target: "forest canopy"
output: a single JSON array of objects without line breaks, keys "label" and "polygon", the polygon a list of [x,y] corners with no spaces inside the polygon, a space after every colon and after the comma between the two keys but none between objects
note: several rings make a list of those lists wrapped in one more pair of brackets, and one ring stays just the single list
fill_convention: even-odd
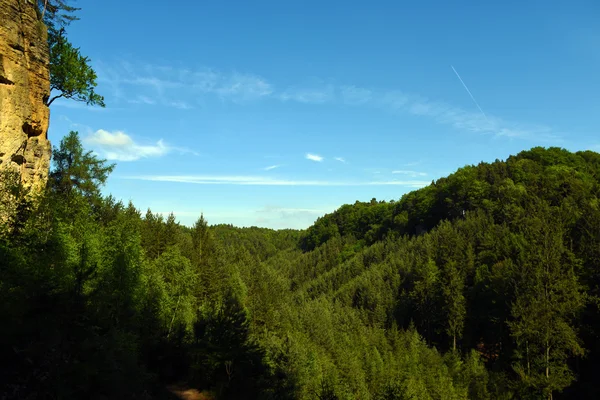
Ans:
[{"label": "forest canopy", "polygon": [[[53,151],[53,163],[45,190],[35,194],[22,185],[18,174],[0,170],[0,399],[173,399],[180,389],[195,389],[206,399],[523,399],[600,398],[600,383],[596,377],[600,361],[600,201],[600,153],[536,147],[505,159],[469,165],[395,201],[355,202],[322,217],[306,230],[278,230],[212,225],[200,214],[193,226],[180,225],[173,214],[165,215],[124,203],[101,191],[115,167],[84,148],[78,132],[70,132]],[[66,39],[66,29],[78,10],[62,0],[38,0],[39,12],[49,29],[51,79],[56,98],[65,97],[103,106],[103,98],[95,93],[96,75],[86,57]]]},{"label": "forest canopy", "polygon": [[590,151],[573,153],[557,148],[534,148],[502,161],[469,166],[393,202],[355,202],[325,216],[304,231],[210,225],[201,215],[192,227],[179,225],[174,215],[162,216],[102,195],[100,190],[113,167],[83,149],[77,132],[70,133],[56,150],[48,190],[33,201],[16,179],[2,190],[3,204],[16,204],[10,218],[2,221],[0,248],[0,318],[5,321],[0,342],[0,391],[14,398],[33,398],[46,394],[52,398],[170,398],[169,385],[182,382],[212,398],[384,399],[595,398],[600,392],[594,372],[598,363],[598,300],[600,249],[600,155]]}]

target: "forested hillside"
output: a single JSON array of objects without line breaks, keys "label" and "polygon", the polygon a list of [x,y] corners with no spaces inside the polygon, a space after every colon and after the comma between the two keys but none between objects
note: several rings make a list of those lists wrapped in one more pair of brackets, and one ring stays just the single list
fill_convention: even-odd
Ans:
[{"label": "forested hillside", "polygon": [[[596,377],[600,362],[600,154],[590,151],[573,153],[563,149],[537,147],[502,160],[465,167],[393,202],[355,202],[321,218],[305,231],[210,225],[201,214],[193,226],[181,226],[173,214],[166,216],[119,201],[101,190],[115,167],[84,148],[77,132],[70,132],[53,151],[48,181],[45,186],[47,154],[26,146],[32,154],[27,164],[22,154],[6,153],[0,169],[0,399],[176,399],[178,390],[195,389],[203,399],[433,399],[600,399],[600,383]],[[38,0],[4,7],[17,25],[27,23],[43,45],[28,44],[29,51],[42,52],[47,59],[28,58],[49,68],[40,75],[44,97],[22,88],[23,97],[35,100],[47,120],[48,108],[59,97],[104,107],[104,97],[96,93],[97,77],[89,58],[68,40],[67,28],[78,10],[66,0]],[[18,135],[35,136],[33,127],[16,117]],[[40,190],[31,187],[21,173],[32,175],[36,165]],[[9,89],[20,111],[32,112]],[[25,58],[26,48],[13,44],[9,47]],[[45,141],[46,119],[38,135]],[[4,76],[3,85],[16,84]],[[311,154],[313,162],[324,158]]]},{"label": "forested hillside", "polygon": [[168,385],[183,384],[216,399],[493,399],[598,398],[600,387],[595,376],[598,364],[600,235],[600,153],[535,148],[504,160],[470,166],[390,203],[375,201],[346,205],[318,220],[306,231],[210,226],[201,215],[193,227],[180,226],[173,215],[165,217],[102,196],[100,190],[113,167],[83,149],[77,133],[70,133],[56,150],[47,190],[34,199],[15,178],[4,174],[0,207],[12,217],[0,220],[0,392],[5,398],[172,398]]}]

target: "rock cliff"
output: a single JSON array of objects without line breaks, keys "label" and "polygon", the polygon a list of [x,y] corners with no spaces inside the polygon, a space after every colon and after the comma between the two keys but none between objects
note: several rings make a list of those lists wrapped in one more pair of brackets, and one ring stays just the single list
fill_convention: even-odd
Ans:
[{"label": "rock cliff", "polygon": [[0,0],[0,167],[9,167],[20,171],[23,183],[29,187],[42,187],[47,180],[51,151],[51,145],[47,138],[49,119],[49,109],[45,103],[50,93],[49,68],[49,57],[46,28],[41,21],[34,0]]}]

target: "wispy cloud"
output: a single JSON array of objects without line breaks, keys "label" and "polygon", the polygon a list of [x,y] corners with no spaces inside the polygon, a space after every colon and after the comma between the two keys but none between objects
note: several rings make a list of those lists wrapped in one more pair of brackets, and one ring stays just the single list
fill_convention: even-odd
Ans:
[{"label": "wispy cloud", "polygon": [[280,167],[280,165],[273,165],[269,166],[266,167],[262,169],[266,170],[264,171],[269,171]]},{"label": "wispy cloud", "polygon": [[162,214],[165,218],[172,212],[175,216],[178,222],[191,227],[197,219],[203,214],[205,219],[211,224],[220,223],[232,223],[239,227],[260,226],[276,229],[305,229],[314,223],[317,218],[336,209],[335,206],[319,208],[305,208],[283,207],[272,205],[268,205],[258,208],[240,208],[236,209],[226,208],[208,208],[191,210],[153,211],[153,213]]},{"label": "wispy cloud", "polygon": [[557,133],[549,127],[509,121],[489,115],[485,116],[481,113],[468,111],[443,102],[430,100],[419,96],[413,96],[398,92],[388,92],[382,94],[373,104],[389,111],[405,113],[420,117],[429,118],[440,124],[451,126],[456,129],[481,134],[487,134],[512,138],[517,138],[537,140],[558,141],[560,137]]},{"label": "wispy cloud", "polygon": [[242,175],[236,176],[192,175],[139,175],[137,176],[126,176],[121,178],[128,179],[161,182],[171,182],[195,184],[210,185],[236,185],[259,186],[384,186],[391,185],[404,186],[412,188],[418,188],[426,186],[431,182],[419,180],[402,180],[380,181],[335,181],[313,180],[275,179],[270,177],[258,176],[246,176]]},{"label": "wispy cloud", "polygon": [[478,112],[469,111],[441,101],[432,100],[425,97],[395,90],[387,91],[379,91],[352,87],[351,91],[346,88],[346,97],[354,101],[346,101],[346,105],[376,107],[389,112],[408,114],[413,116],[431,119],[442,125],[447,125],[459,130],[482,134],[486,134],[514,138],[537,140],[558,141],[561,136],[556,132],[547,126],[510,121],[484,113],[478,109]]},{"label": "wispy cloud", "polygon": [[182,110],[189,110],[193,108],[191,105],[183,101],[171,101],[166,104],[167,106],[176,108]]},{"label": "wispy cloud", "polygon": [[[83,110],[94,112],[104,112],[109,111],[109,108],[105,108],[98,106],[90,106],[83,102],[79,102],[71,100],[63,99],[58,99],[52,103],[52,107],[56,107],[72,109]],[[110,110],[114,110],[115,108],[111,106]]]},{"label": "wispy cloud", "polygon": [[153,144],[140,144],[133,140],[130,136],[123,132],[119,131],[111,132],[101,129],[89,134],[82,139],[84,143],[102,156],[109,160],[120,161],[134,161],[142,158],[161,157],[172,151],[185,152],[192,152],[190,150],[173,147],[166,145],[162,139]]},{"label": "wispy cloud", "polygon": [[421,188],[427,186],[432,182],[428,181],[418,181],[414,180],[404,181],[393,180],[391,181],[379,181],[369,182],[368,185],[375,186],[387,186],[391,185],[396,186],[402,186],[414,188]]},{"label": "wispy cloud", "polygon": [[275,206],[265,206],[265,207],[256,211],[258,213],[265,213],[270,214],[275,212],[288,213],[301,213],[318,214],[322,214],[328,211],[322,209],[304,208],[290,208]]},{"label": "wispy cloud", "polygon": [[318,162],[322,162],[324,159],[325,158],[319,155],[310,153],[306,153],[305,158],[312,161]]},{"label": "wispy cloud", "polygon": [[412,177],[420,177],[427,176],[428,174],[424,172],[421,172],[409,170],[396,170],[392,171],[392,174],[399,174],[406,175]]},{"label": "wispy cloud", "polygon": [[159,94],[163,94],[167,89],[181,88],[183,86],[183,82],[180,82],[166,79],[162,79],[153,76],[149,77],[141,76],[135,76],[130,78],[126,78],[120,81],[121,83],[126,84],[138,86],[149,86],[155,89]]},{"label": "wispy cloud", "polygon": [[367,89],[354,86],[343,86],[341,89],[341,95],[342,99],[346,104],[355,106],[369,103],[373,101],[373,94],[372,90]]},{"label": "wispy cloud", "polygon": [[386,109],[394,111],[404,109],[407,105],[416,100],[416,98],[410,99],[408,95],[396,90],[390,91],[384,91],[378,94],[373,102],[369,102],[368,104],[377,106]]},{"label": "wispy cloud", "polygon": [[331,102],[335,99],[335,89],[333,85],[327,85],[320,87],[297,87],[289,88],[282,93],[279,97],[282,101],[287,101],[291,100],[302,103],[321,104]]},{"label": "wispy cloud", "polygon": [[558,141],[561,136],[548,126],[511,121],[484,112],[456,70],[451,67],[477,107],[473,111],[454,106],[444,101],[432,99],[398,90],[385,90],[347,85],[338,86],[319,81],[279,88],[267,79],[256,74],[235,72],[225,72],[209,68],[191,69],[148,65],[136,66],[126,63],[114,63],[109,66],[99,65],[97,69],[100,83],[112,91],[114,98],[134,103],[152,105],[153,103],[183,109],[193,108],[193,104],[207,96],[239,104],[262,100],[304,103],[309,104],[343,104],[349,107],[368,107],[430,119],[458,130],[482,134],[535,140]]},{"label": "wispy cloud", "polygon": [[335,157],[334,159],[337,161],[344,163],[346,163],[346,160],[342,157]]},{"label": "wispy cloud", "polygon": [[155,105],[156,103],[157,102],[153,99],[146,96],[140,95],[134,99],[128,100],[129,103],[134,104],[138,104]]},{"label": "wispy cloud", "polygon": [[334,209],[326,210],[322,209],[300,208],[295,208],[272,206],[265,206],[264,208],[256,210],[254,222],[259,225],[266,226],[277,229],[292,227],[298,229],[304,229],[312,224],[317,218]]},{"label": "wispy cloud", "polygon": [[247,74],[234,73],[228,78],[221,77],[217,84],[211,89],[221,97],[225,99],[231,99],[235,101],[246,101],[253,100],[268,96],[273,93],[273,88],[268,82],[259,76]]},{"label": "wispy cloud", "polygon": [[202,95],[211,94],[223,100],[230,100],[236,102],[243,102],[270,96],[273,92],[272,85],[260,76],[235,72],[225,73],[213,69],[205,68],[194,70],[164,66],[148,65],[133,65],[122,61],[109,66],[101,64],[97,68],[100,84],[111,88],[113,96],[117,99],[123,99],[130,103],[145,104],[160,104],[167,107],[173,107],[181,109],[190,109],[189,99]]}]

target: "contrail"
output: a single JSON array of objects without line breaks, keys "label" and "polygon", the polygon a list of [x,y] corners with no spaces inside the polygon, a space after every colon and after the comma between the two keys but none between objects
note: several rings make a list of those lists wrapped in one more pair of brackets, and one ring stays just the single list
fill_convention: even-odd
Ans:
[{"label": "contrail", "polygon": [[462,84],[465,89],[468,93],[475,104],[486,119],[487,121],[487,116],[474,97],[467,86],[462,79],[459,74],[453,66],[451,64],[451,67],[454,72]]}]

